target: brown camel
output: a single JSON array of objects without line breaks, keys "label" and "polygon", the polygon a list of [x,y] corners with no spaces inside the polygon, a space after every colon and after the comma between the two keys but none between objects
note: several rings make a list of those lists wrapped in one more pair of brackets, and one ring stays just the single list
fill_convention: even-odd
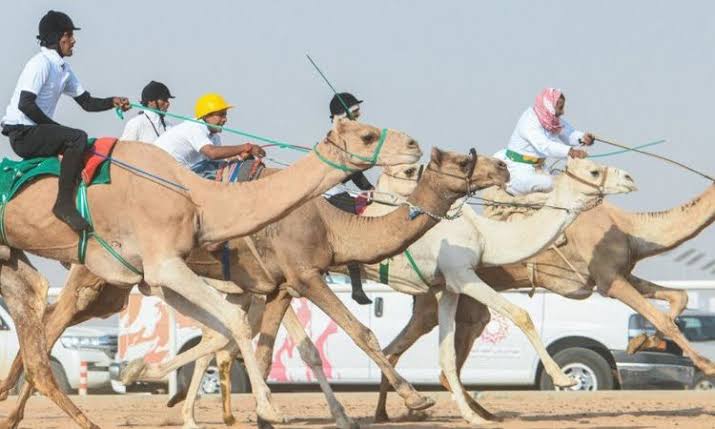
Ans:
[{"label": "brown camel", "polygon": [[[566,231],[566,244],[558,248],[564,258],[551,248],[522,263],[493,267],[480,268],[476,274],[493,289],[501,291],[536,286],[541,287],[569,298],[586,299],[594,290],[625,303],[652,323],[660,332],[675,341],[703,372],[712,375],[715,371],[713,363],[696,352],[679,330],[674,320],[686,306],[688,300],[686,291],[660,286],[631,274],[638,261],[670,250],[695,236],[715,220],[715,185],[711,185],[698,197],[683,205],[662,212],[630,213],[606,202],[580,215]],[[402,354],[423,335],[431,331],[438,323],[437,300],[433,294],[416,296],[412,318],[401,332],[384,350],[391,362],[395,365]],[[474,343],[490,319],[489,309],[469,297],[461,296],[459,302],[455,343],[457,359],[457,370],[460,371]],[[383,382],[375,415],[378,420],[388,420],[384,398],[389,387]],[[650,346],[659,339],[642,336],[632,339],[627,351],[634,352],[644,345]],[[656,309],[647,299],[666,300],[670,306],[670,312],[666,315]],[[471,399],[472,410],[488,420],[495,418]],[[446,388],[452,390],[442,374],[441,381]]]},{"label": "brown camel", "polygon": [[[89,187],[88,194],[95,230],[126,260],[144,273],[137,274],[119,263],[95,241],[90,241],[84,265],[96,276],[113,285],[129,288],[140,282],[152,287],[162,287],[164,299],[181,313],[187,314],[235,341],[246,356],[246,366],[256,400],[256,413],[267,421],[280,422],[284,420],[270,402],[270,394],[252,352],[249,327],[245,315],[225,305],[222,295],[189,269],[184,260],[192,249],[202,244],[217,242],[252,233],[288,214],[291,210],[345,179],[347,173],[328,164],[345,165],[347,169],[364,169],[376,164],[396,164],[413,162],[422,155],[415,141],[403,133],[390,130],[383,133],[375,127],[350,121],[336,121],[325,139],[317,145],[316,150],[287,169],[258,181],[227,185],[204,180],[178,164],[164,151],[150,145],[133,142],[121,142],[114,150],[113,157],[189,189],[184,191],[119,168],[112,169],[112,184]],[[47,177],[34,182],[23,190],[5,206],[5,228],[9,247],[68,263],[78,263],[78,235],[51,214],[52,201],[44,196],[56,194],[57,178]],[[46,298],[46,290],[29,287],[19,292],[15,289],[3,293],[9,304],[11,314],[17,325],[27,382],[49,397],[83,428],[97,428],[59,389],[53,377],[38,376],[50,365],[42,324]],[[0,426],[11,427],[16,424],[12,417]]]},{"label": "brown camel", "polygon": [[[279,294],[276,288],[280,285],[312,300],[342,327],[376,362],[412,409],[423,409],[433,403],[418,395],[387,363],[373,334],[355,319],[322,280],[322,274],[329,266],[353,261],[374,262],[400,252],[436,223],[456,199],[467,191],[507,182],[508,175],[502,162],[489,157],[478,157],[475,161],[466,156],[433,150],[432,162],[425,172],[422,186],[413,194],[409,204],[382,218],[361,218],[341,212],[320,197],[253,236],[250,243],[255,243],[256,254],[244,240],[231,240],[231,278],[248,291],[270,293],[266,313],[274,316],[263,318],[262,332],[273,331],[281,321],[292,297],[283,290]],[[88,307],[78,308],[74,295],[82,293],[84,284],[90,286],[85,293],[95,295],[101,292],[92,279],[79,277],[68,279],[67,299],[61,297],[46,321],[49,327],[47,340],[51,343],[59,336],[66,325],[86,319],[89,314],[106,315],[120,307],[127,297],[112,300],[102,298]],[[142,375],[143,379],[161,378],[164,373],[206,354],[227,346],[227,341],[221,334],[205,335],[201,344],[170,364],[144,369],[143,362],[129,367],[125,379]],[[198,274],[221,278],[221,270],[215,259],[208,260],[200,253],[189,258],[190,265]],[[270,368],[273,336],[262,335],[257,352],[265,372]],[[408,212],[416,210],[425,212],[409,221]],[[18,375],[21,362],[16,360],[13,375]],[[105,287],[101,294],[117,292],[105,292],[116,288]],[[346,417],[342,423],[349,427],[351,423]],[[8,378],[4,384],[10,387],[13,382]],[[234,346],[232,353],[234,358],[237,351]],[[314,243],[328,243],[318,247]],[[315,225],[310,230],[304,225]]]}]

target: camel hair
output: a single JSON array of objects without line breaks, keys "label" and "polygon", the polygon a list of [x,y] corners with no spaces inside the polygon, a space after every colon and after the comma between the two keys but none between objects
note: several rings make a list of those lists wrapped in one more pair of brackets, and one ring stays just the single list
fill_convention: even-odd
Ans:
[{"label": "camel hair", "polygon": [[[320,198],[306,205],[306,210],[298,209],[281,221],[266,228],[251,238],[261,252],[273,251],[284,261],[303,261],[306,257],[306,249],[313,249],[314,254],[295,268],[279,262],[279,258],[272,258],[270,285],[266,280],[267,274],[259,266],[257,276],[246,271],[252,267],[243,261],[253,259],[252,254],[241,256],[239,250],[231,248],[232,259],[237,259],[231,265],[231,278],[239,283],[245,290],[262,293],[274,292],[280,284],[311,299],[342,326],[364,350],[370,354],[394,382],[396,389],[404,395],[407,405],[417,410],[433,405],[432,401],[422,397],[389,366],[371,332],[354,318],[325,284],[319,272],[332,264],[340,264],[355,260],[368,262],[377,261],[402,251],[428,228],[437,223],[439,213],[446,211],[454,200],[469,190],[503,184],[509,179],[504,162],[488,157],[475,157],[443,152],[435,149],[422,191],[416,192],[406,206],[387,217],[368,221],[339,211]],[[61,326],[65,326],[79,310],[78,318],[86,319],[88,311],[107,315],[106,305],[117,307],[117,303],[126,299],[100,299],[106,307],[79,309],[73,302],[87,303],[87,298],[65,300],[61,297],[57,304],[67,303],[63,310],[52,313],[64,318]],[[315,248],[314,244],[321,236],[342,234],[340,241],[331,244],[329,252]],[[56,332],[48,339],[51,344],[62,331],[57,319],[52,316],[45,321]],[[361,237],[364,246],[347,246],[346,233]],[[208,343],[208,353],[226,346],[228,340],[218,333],[218,346]],[[221,277],[221,270],[203,273],[200,262],[192,265],[190,256],[189,264],[201,274]],[[323,203],[322,211],[328,211],[331,221],[323,220],[313,206]],[[408,221],[408,213],[413,210],[429,213]],[[142,378],[150,379],[159,369],[147,367]],[[69,281],[64,291],[83,291],[75,286],[77,282]],[[290,299],[281,302],[279,324]],[[132,362],[125,372],[138,374],[136,362]],[[392,231],[393,240],[385,241],[385,231]],[[264,361],[264,369],[270,365],[271,358],[270,354]],[[92,285],[92,276],[82,282]],[[195,360],[197,355],[176,366]],[[243,239],[230,242],[244,243]],[[306,229],[305,225],[317,225]],[[263,342],[259,341],[259,353]],[[197,345],[191,352],[199,350]]]},{"label": "camel hair", "polygon": [[[312,152],[281,172],[253,182],[226,184],[205,180],[179,164],[166,152],[151,145],[134,142],[119,142],[113,152],[113,157],[189,189],[182,191],[120,168],[112,168],[112,184],[88,187],[88,194],[95,230],[126,260],[144,272],[138,274],[119,263],[97,243],[89,241],[85,262],[88,270],[108,283],[127,289],[140,282],[151,287],[161,287],[164,299],[180,313],[185,314],[235,340],[246,357],[246,367],[256,401],[256,413],[266,421],[283,422],[283,418],[271,402],[270,393],[253,355],[248,322],[245,317],[226,305],[222,295],[188,267],[184,259],[194,247],[250,234],[287,215],[290,211],[345,179],[350,170],[366,169],[372,166],[415,162],[422,154],[415,140],[403,133],[340,119]],[[67,263],[78,263],[78,235],[51,213],[52,200],[46,196],[56,194],[57,178],[47,176],[27,186],[5,206],[5,227],[8,247]],[[2,286],[0,291],[7,301],[10,313],[17,325],[26,378],[40,393],[49,397],[82,428],[98,428],[60,391],[51,372],[47,346],[44,340],[42,319],[46,304],[47,282],[32,278],[24,282],[34,287],[18,288]],[[19,264],[21,252],[13,251],[0,270]],[[12,427],[13,414],[0,427]],[[345,169],[337,169],[329,164],[344,165]]]},{"label": "camel hair", "polygon": [[[480,279],[497,291],[521,288],[541,287],[568,298],[586,299],[595,291],[623,302],[650,321],[659,331],[675,341],[704,373],[713,374],[713,363],[695,351],[673,321],[687,306],[688,297],[685,291],[660,286],[631,274],[638,261],[670,250],[695,236],[715,220],[715,185],[710,185],[702,194],[685,204],[663,212],[635,213],[627,212],[607,202],[580,214],[565,231],[566,243],[557,248],[551,247],[522,263],[480,268],[475,272]],[[440,315],[435,294],[416,295],[411,319],[384,351],[395,365],[401,355],[419,339],[439,324]],[[458,305],[455,337],[456,347],[456,370],[458,375],[474,343],[490,319],[489,310],[481,303],[467,296],[461,296]],[[389,387],[383,382],[375,415],[378,420],[387,420],[385,398]],[[657,339],[640,336],[630,340],[628,352],[636,352],[642,345],[651,346]],[[648,299],[666,300],[671,308],[667,315],[659,311]],[[486,419],[495,418],[475,402],[470,395],[468,399],[472,408]],[[459,380],[447,383],[442,376],[442,384],[452,391],[464,389]]]}]

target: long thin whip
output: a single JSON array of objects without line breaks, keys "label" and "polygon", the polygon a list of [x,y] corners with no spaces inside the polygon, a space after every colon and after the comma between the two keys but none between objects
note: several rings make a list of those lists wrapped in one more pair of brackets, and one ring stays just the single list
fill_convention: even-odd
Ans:
[{"label": "long thin whip", "polygon": [[701,172],[681,163],[666,157],[649,152],[616,143],[594,135],[594,139],[600,142],[613,146],[632,151],[656,158],[669,163],[680,167],[691,172],[696,174],[709,180],[715,182],[714,178],[706,174]]},{"label": "long thin whip", "polygon": [[347,105],[340,94],[338,92],[315,62],[310,56],[310,55],[306,53],[306,57],[323,79],[333,92],[345,110],[347,115],[350,120],[354,119]]}]

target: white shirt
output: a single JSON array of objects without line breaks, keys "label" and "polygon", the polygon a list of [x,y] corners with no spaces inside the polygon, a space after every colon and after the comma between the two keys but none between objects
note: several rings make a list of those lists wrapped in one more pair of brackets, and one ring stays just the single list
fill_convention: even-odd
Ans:
[{"label": "white shirt", "polygon": [[218,134],[210,132],[206,124],[201,124],[189,121],[185,121],[178,125],[174,126],[169,129],[156,140],[154,144],[171,154],[178,162],[190,168],[199,162],[208,159],[204,155],[200,153],[201,148],[207,145],[221,145],[221,140]]},{"label": "white shirt", "polygon": [[160,117],[157,113],[150,111],[141,111],[133,118],[128,121],[120,138],[123,141],[138,141],[146,143],[153,143],[159,137],[166,132],[166,128],[162,122]]},{"label": "white shirt", "polygon": [[579,140],[583,137],[584,133],[576,130],[569,124],[565,120],[561,119],[562,131],[558,134],[553,134],[546,131],[539,121],[532,107],[529,107],[521,116],[514,130],[507,147],[508,149],[523,155],[528,155],[543,158],[551,157],[556,158],[566,158],[571,147],[580,145]]},{"label": "white shirt", "polygon": [[36,103],[39,107],[49,118],[53,118],[61,93],[74,98],[85,92],[77,77],[73,72],[69,64],[55,50],[41,47],[41,51],[30,59],[21,73],[9,105],[6,110],[6,114],[0,122],[4,125],[37,125],[32,120],[19,110],[18,106],[21,92],[28,91],[37,95]]}]

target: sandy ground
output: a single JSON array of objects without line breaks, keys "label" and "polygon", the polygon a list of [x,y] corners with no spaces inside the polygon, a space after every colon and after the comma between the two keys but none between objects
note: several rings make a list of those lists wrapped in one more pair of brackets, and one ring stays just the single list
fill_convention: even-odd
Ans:
[{"label": "sandy ground", "polygon": [[[491,429],[592,428],[608,429],[613,428],[679,428],[688,429],[715,428],[715,393],[684,391],[643,391],[586,393],[558,392],[499,391],[482,393],[478,396],[481,404],[504,418],[503,422],[483,426]],[[179,428],[181,422],[178,409],[168,409],[163,406],[166,396],[130,395],[125,396],[100,395],[87,397],[72,397],[102,429],[119,428]],[[469,426],[458,417],[458,412],[447,394],[439,392],[426,393],[437,400],[423,421],[405,420],[405,411],[396,395],[391,393],[387,411],[397,419],[392,423],[374,424],[371,417],[376,403],[376,392],[356,393],[337,393],[349,414],[365,428],[464,428]],[[329,412],[320,393],[275,393],[274,397],[281,410],[293,419],[289,424],[276,426],[282,428],[332,428]],[[44,397],[33,397],[20,428],[70,428],[75,427],[67,417]],[[198,404],[197,421],[207,428],[223,428],[220,404],[217,397],[205,397]],[[235,427],[255,427],[252,398],[247,395],[234,395],[234,407],[237,420]],[[0,404],[0,414],[5,417],[16,397]]]}]

